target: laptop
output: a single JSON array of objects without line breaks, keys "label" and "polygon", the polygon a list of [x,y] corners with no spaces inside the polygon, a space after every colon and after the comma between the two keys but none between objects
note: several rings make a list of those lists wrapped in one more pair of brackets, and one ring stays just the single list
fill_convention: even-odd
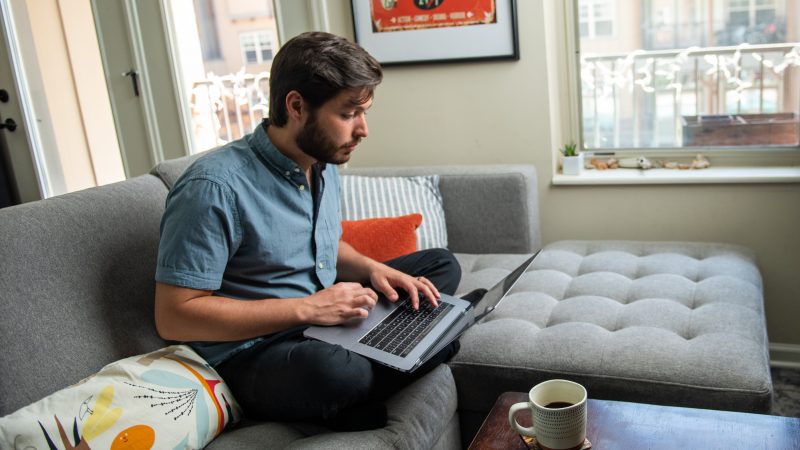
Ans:
[{"label": "laptop", "polygon": [[490,289],[477,301],[472,302],[442,293],[438,308],[433,308],[426,299],[420,299],[419,309],[414,311],[407,295],[393,303],[381,295],[367,318],[352,319],[342,324],[333,326],[312,326],[303,331],[306,337],[338,345],[380,363],[404,372],[412,372],[464,333],[468,328],[482,319],[493,311],[531,264],[539,252],[535,253],[507,276]]}]

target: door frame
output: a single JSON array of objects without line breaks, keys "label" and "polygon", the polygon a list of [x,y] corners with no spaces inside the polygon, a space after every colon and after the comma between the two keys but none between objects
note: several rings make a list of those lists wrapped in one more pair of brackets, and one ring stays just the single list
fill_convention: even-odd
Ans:
[{"label": "door frame", "polygon": [[22,72],[21,50],[16,38],[15,25],[8,0],[0,0],[0,62],[8,62],[8,64],[0,64],[0,87],[9,93],[9,101],[0,104],[0,118],[4,121],[8,118],[14,119],[18,127],[12,132],[8,130],[0,131],[0,157],[3,157],[9,173],[9,181],[12,187],[14,200],[24,203],[48,197],[52,191],[47,183],[46,165],[36,150],[40,144],[37,131],[33,128],[37,123],[28,94],[29,90],[25,76],[19,76]]}]

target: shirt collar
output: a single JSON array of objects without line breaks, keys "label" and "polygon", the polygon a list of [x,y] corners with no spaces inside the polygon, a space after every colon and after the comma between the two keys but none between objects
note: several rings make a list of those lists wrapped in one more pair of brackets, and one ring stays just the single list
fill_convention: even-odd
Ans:
[{"label": "shirt collar", "polygon": [[[266,128],[269,124],[266,118],[249,137],[250,145],[263,159],[283,173],[287,172],[292,173],[296,172],[299,173],[303,171],[297,163],[280,152],[272,143],[267,135]],[[323,162],[318,162],[314,165],[318,166],[321,174],[325,171],[327,164]]]}]

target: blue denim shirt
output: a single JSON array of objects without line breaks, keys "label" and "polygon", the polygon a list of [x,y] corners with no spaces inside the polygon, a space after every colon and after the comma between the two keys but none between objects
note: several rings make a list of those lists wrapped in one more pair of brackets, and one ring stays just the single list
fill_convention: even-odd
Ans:
[{"label": "blue denim shirt", "polygon": [[[215,291],[214,295],[240,299],[287,298],[308,296],[335,283],[339,239],[341,234],[338,172],[334,166],[317,165],[313,169],[316,189],[310,187],[301,168],[272,145],[262,125],[252,134],[201,157],[184,172],[168,195],[161,225],[161,234],[155,279],[159,282],[189,288]],[[236,352],[255,344],[279,336],[275,334],[239,342],[192,342],[191,346],[212,365],[218,365]]]}]

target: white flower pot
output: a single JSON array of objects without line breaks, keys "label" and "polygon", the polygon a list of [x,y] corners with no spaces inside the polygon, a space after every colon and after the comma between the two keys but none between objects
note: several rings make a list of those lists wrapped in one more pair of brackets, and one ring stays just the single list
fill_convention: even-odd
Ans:
[{"label": "white flower pot", "polygon": [[562,173],[565,175],[580,175],[584,167],[584,157],[583,153],[579,153],[577,156],[565,157],[562,158]]}]

